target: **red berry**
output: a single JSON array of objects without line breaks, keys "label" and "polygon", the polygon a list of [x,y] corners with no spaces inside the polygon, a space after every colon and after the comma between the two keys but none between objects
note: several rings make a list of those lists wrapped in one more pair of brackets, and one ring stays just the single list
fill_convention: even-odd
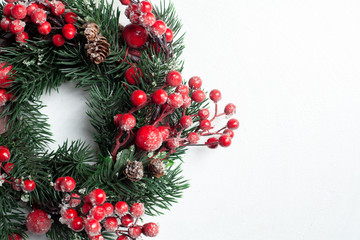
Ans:
[{"label": "red berry", "polygon": [[51,6],[51,10],[54,15],[58,16],[62,15],[65,11],[65,7],[63,3],[60,1],[55,1],[53,2],[52,2]]},{"label": "red berry", "polygon": [[12,169],[13,171],[14,165],[15,164],[8,162],[4,165],[4,169],[6,173],[11,173]]},{"label": "red berry", "polygon": [[181,94],[177,93],[173,93],[168,96],[168,101],[167,101],[169,105],[170,106],[175,109],[178,108],[179,108],[183,105],[184,101],[184,100]]},{"label": "red berry", "polygon": [[77,16],[76,14],[72,12],[69,12],[65,14],[64,18],[66,23],[73,24],[77,21]]},{"label": "red berry", "polygon": [[230,146],[232,141],[231,142],[231,137],[225,134],[221,136],[220,135],[219,142],[220,146],[225,147],[226,147]]},{"label": "red berry", "polygon": [[195,76],[191,78],[190,79],[188,83],[190,88],[195,89],[197,89],[201,88],[202,84],[202,81],[200,77]]},{"label": "red berry", "polygon": [[235,119],[230,119],[227,124],[227,127],[231,130],[235,130],[239,128],[239,121]]},{"label": "red berry", "polygon": [[104,207],[100,206],[95,206],[90,210],[89,214],[91,217],[99,221],[102,221],[105,217],[105,211]]},{"label": "red berry", "polygon": [[227,115],[231,115],[236,113],[236,106],[234,104],[230,103],[226,105],[224,111],[225,114]]},{"label": "red berry", "polygon": [[180,107],[185,108],[191,107],[190,106],[192,102],[191,98],[187,95],[181,95],[183,96],[183,100],[184,102],[182,106]]},{"label": "red berry", "polygon": [[67,195],[65,198],[65,200],[69,205],[70,207],[74,208],[80,205],[81,201],[81,199],[80,195],[76,193],[72,193],[71,195]]},{"label": "red berry", "polygon": [[168,42],[172,42],[173,38],[174,38],[173,31],[169,28],[167,28],[165,34],[167,43]]},{"label": "red berry", "polygon": [[206,141],[205,146],[206,144],[209,148],[214,149],[218,147],[218,139],[214,137],[211,138],[210,138]]},{"label": "red berry", "polygon": [[4,17],[1,21],[1,29],[5,31],[9,31],[9,27],[11,22],[11,19],[7,17]]},{"label": "red berry", "polygon": [[60,47],[64,45],[65,44],[65,40],[63,36],[61,34],[57,34],[53,36],[52,41],[53,43],[56,47]]},{"label": "red berry", "polygon": [[160,131],[155,127],[150,125],[148,125],[141,127],[137,132],[135,141],[137,146],[142,150],[151,152],[157,150],[161,146],[163,141],[162,138]]},{"label": "red berry", "polygon": [[171,138],[173,139],[168,139],[167,142],[167,147],[170,149],[175,149],[179,147],[180,145],[180,143],[178,139],[176,138]]},{"label": "red berry", "polygon": [[15,20],[10,23],[9,29],[11,33],[16,34],[23,32],[26,24],[24,24],[26,23],[20,20]]},{"label": "red berry", "polygon": [[150,27],[153,26],[156,21],[156,18],[154,14],[150,12],[146,13],[140,17],[140,20],[142,24],[146,27]]},{"label": "red berry", "polygon": [[13,3],[17,1],[18,0],[5,0],[5,2],[9,3]]},{"label": "red berry", "polygon": [[125,78],[127,82],[131,85],[135,85],[139,83],[139,77],[137,76],[143,76],[142,72],[140,68],[132,67],[131,67],[125,71]]},{"label": "red berry", "polygon": [[119,240],[129,240],[129,238],[127,236],[123,235],[120,236],[116,239]]},{"label": "red berry", "polygon": [[30,17],[36,9],[40,8],[39,7],[36,3],[32,3],[26,8],[27,12],[27,16],[28,16]]},{"label": "red berry", "polygon": [[47,11],[48,9],[47,5],[40,3],[38,3],[39,8],[43,10]]},{"label": "red berry", "polygon": [[130,211],[130,213],[136,218],[140,218],[144,213],[145,212],[145,208],[143,203],[135,203],[131,206]]},{"label": "red berry", "polygon": [[90,200],[93,205],[103,205],[101,204],[105,203],[106,199],[106,194],[104,190],[100,189],[96,189],[92,191],[89,195]]},{"label": "red berry", "polygon": [[38,235],[42,235],[46,233],[50,230],[52,223],[52,221],[49,215],[45,212],[41,210],[34,210],[27,216],[26,221],[26,226],[28,230],[29,231],[34,234]]},{"label": "red berry", "polygon": [[124,5],[129,5],[131,2],[131,0],[120,0],[120,2]]},{"label": "red berry", "polygon": [[122,116],[122,114],[117,114],[116,116],[115,114],[113,121],[115,126],[119,127],[120,125],[120,120]]},{"label": "red berry", "polygon": [[148,224],[144,224],[142,228],[142,232],[145,236],[150,237],[154,237],[158,235],[159,231],[159,226],[157,224],[153,223],[146,223]]},{"label": "red berry", "polygon": [[209,97],[210,95],[210,98],[212,101],[216,103],[217,102],[221,100],[221,92],[219,90],[215,89],[211,91]]},{"label": "red berry", "polygon": [[8,95],[7,97],[6,90],[4,89],[0,89],[0,107],[5,105],[8,100]]},{"label": "red berry", "polygon": [[174,87],[180,86],[182,82],[182,77],[180,72],[176,71],[171,71],[167,74],[166,79],[167,86],[168,85]]},{"label": "red berry", "polygon": [[128,212],[129,208],[128,204],[126,202],[122,201],[116,203],[114,211],[115,211],[115,214],[119,215],[117,216],[122,216]]},{"label": "red berry", "polygon": [[199,128],[205,131],[210,130],[212,127],[211,121],[207,120],[209,119],[203,119],[205,120],[201,120],[200,123]]},{"label": "red berry", "polygon": [[158,129],[160,131],[163,141],[164,141],[169,137],[170,133],[170,131],[168,127],[163,126],[159,126]]},{"label": "red berry", "polygon": [[166,91],[162,89],[159,89],[155,91],[154,92],[152,95],[152,100],[155,104],[160,105],[162,105],[166,103],[168,98],[168,95]]},{"label": "red berry", "polygon": [[228,129],[226,129],[226,131],[225,129],[223,133],[227,135],[231,138],[235,137],[234,136],[234,132],[232,130]]},{"label": "red berry", "polygon": [[50,23],[46,21],[47,22],[42,23],[44,24],[38,25],[38,32],[42,35],[48,35],[51,31],[51,25]]},{"label": "red berry", "polygon": [[64,179],[64,177],[59,177],[54,183],[54,189],[57,191],[61,191],[60,183],[61,185],[61,183]]},{"label": "red berry", "polygon": [[101,226],[99,221],[95,219],[90,218],[85,220],[85,231],[89,234],[87,235],[94,236],[99,235],[101,231]]},{"label": "red berry", "polygon": [[26,43],[29,38],[28,34],[26,32],[22,32],[18,34],[17,34],[15,38],[16,42],[22,43]]},{"label": "red berry", "polygon": [[134,239],[136,239],[140,236],[142,232],[142,228],[139,226],[131,226],[133,227],[129,227],[128,232],[129,236]]},{"label": "red berry", "polygon": [[76,185],[76,184],[75,180],[71,177],[67,176],[68,177],[64,177],[64,178],[60,183],[60,188],[62,192],[71,192],[75,189]]},{"label": "red berry", "polygon": [[199,134],[195,133],[196,132],[192,132],[188,134],[187,138],[190,143],[194,144],[198,142],[200,138]]},{"label": "red berry", "polygon": [[6,17],[10,17],[11,15],[12,8],[15,6],[13,3],[9,3],[5,5],[3,9],[3,13],[5,16]]},{"label": "red berry", "polygon": [[82,213],[85,215],[89,212],[92,207],[92,204],[87,202],[85,203],[84,204],[81,209]]},{"label": "red berry", "polygon": [[135,24],[139,24],[140,22],[140,15],[141,17],[140,13],[135,12],[131,12],[133,13],[130,13],[130,15],[129,19],[131,23]]},{"label": "red berry", "polygon": [[114,210],[114,206],[110,203],[105,203],[102,205],[105,211],[105,213],[106,217],[111,216],[113,214]]},{"label": "red berry", "polygon": [[185,129],[189,127],[193,124],[193,120],[192,119],[190,116],[184,116],[180,119],[180,123],[181,127]]},{"label": "red berry", "polygon": [[12,184],[13,189],[16,191],[21,191],[22,190],[21,187],[21,179],[15,179],[13,183]]},{"label": "red berry", "polygon": [[15,19],[17,19],[21,20],[25,18],[27,14],[27,10],[25,6],[26,5],[21,4],[17,4],[12,8],[11,12],[11,16]]},{"label": "red berry", "polygon": [[[39,8],[35,10],[34,11],[31,16],[31,21],[36,24],[40,24],[38,25],[45,23],[47,18],[46,12],[42,9]],[[40,5],[39,6],[40,8]]]},{"label": "red berry", "polygon": [[136,90],[132,93],[131,97],[131,101],[133,104],[133,105],[137,107],[142,105],[147,102],[147,97],[145,92],[141,90]]},{"label": "red berry", "polygon": [[126,26],[123,31],[123,36],[128,46],[132,48],[139,48],[145,44],[147,40],[148,34],[145,28],[141,26],[134,24],[130,24]]},{"label": "red berry", "polygon": [[78,232],[82,232],[80,231],[84,230],[85,226],[85,222],[83,218],[81,217],[74,217],[74,218],[71,222],[70,226],[73,231]]},{"label": "red berry", "polygon": [[116,231],[118,227],[118,223],[117,218],[113,217],[109,217],[107,218],[106,218],[104,223],[103,225],[106,231],[114,232]]},{"label": "red berry", "polygon": [[127,17],[129,18],[131,13],[139,13],[138,9],[138,5],[136,4],[132,4],[130,5],[129,5],[127,9],[126,8],[125,13],[126,17]]},{"label": "red berry", "polygon": [[136,120],[134,116],[132,114],[126,113],[125,115],[124,113],[120,119],[120,128],[125,131],[129,131],[133,129],[134,128],[136,124]]},{"label": "red berry", "polygon": [[193,92],[191,98],[192,96],[192,100],[198,103],[200,103],[204,101],[206,97],[205,93],[202,90],[198,89]]},{"label": "red berry", "polygon": [[71,222],[75,219],[73,218],[78,217],[78,214],[76,210],[71,208],[67,208],[69,209],[63,209],[61,212],[61,217],[60,222],[64,224],[71,224]]},{"label": "red berry", "polygon": [[210,111],[207,109],[201,109],[200,111],[199,109],[198,116],[201,118],[199,119],[205,120],[203,119],[208,119],[210,115]]},{"label": "red berry", "polygon": [[15,233],[11,233],[13,234],[9,234],[8,237],[9,240],[22,240],[22,238],[19,234]]},{"label": "red berry", "polygon": [[152,12],[152,6],[150,2],[148,1],[144,1],[140,2],[139,6],[139,10],[144,13],[148,13]]},{"label": "red berry", "polygon": [[185,85],[180,85],[176,88],[176,92],[180,93],[182,95],[189,95],[189,88]]},{"label": "red berry", "polygon": [[76,31],[76,27],[72,24],[67,24],[63,27],[62,32],[62,33],[65,38],[66,39],[70,40],[74,38],[77,30]]},{"label": "red berry", "polygon": [[5,162],[9,161],[11,156],[10,152],[8,148],[4,146],[0,146],[0,162]]},{"label": "red berry", "polygon": [[0,62],[0,87],[5,88],[7,88],[11,86],[11,82],[14,81],[10,78],[14,78],[14,76],[9,74],[12,68],[12,65],[7,65],[5,68],[6,62],[2,62],[1,64]]},{"label": "red berry", "polygon": [[125,214],[127,215],[122,216],[120,220],[122,226],[127,227],[132,223],[133,223],[133,217],[129,214]]},{"label": "red berry", "polygon": [[162,21],[161,20],[157,20],[152,26],[152,31],[155,35],[160,36],[164,34],[165,34],[167,28],[166,24]]},{"label": "red berry", "polygon": [[28,179],[24,181],[22,185],[22,187],[21,185],[23,191],[29,193],[27,192],[31,192],[35,189],[36,185],[34,181]]},{"label": "red berry", "polygon": [[98,235],[94,236],[90,236],[90,240],[105,240],[105,238],[101,235]]}]

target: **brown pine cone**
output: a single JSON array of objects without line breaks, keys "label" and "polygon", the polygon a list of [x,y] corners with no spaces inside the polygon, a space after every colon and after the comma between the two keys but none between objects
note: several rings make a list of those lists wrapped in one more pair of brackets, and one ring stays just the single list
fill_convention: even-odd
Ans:
[{"label": "brown pine cone", "polygon": [[166,166],[165,165],[161,159],[154,159],[149,163],[148,167],[149,171],[156,177],[159,178],[163,176],[164,175]]},{"label": "brown pine cone", "polygon": [[125,176],[130,180],[136,182],[142,179],[144,174],[143,164],[141,162],[137,161],[132,161],[134,162],[128,161],[127,165],[124,172]]},{"label": "brown pine cone", "polygon": [[97,24],[93,23],[88,23],[83,25],[83,28],[85,28],[84,33],[85,36],[88,42],[90,42],[95,41],[95,40],[98,36],[99,32],[99,28]]},{"label": "brown pine cone", "polygon": [[104,62],[109,55],[110,53],[110,45],[107,41],[105,37],[101,36],[99,36],[93,41],[92,41],[85,45],[85,47],[87,50],[87,54],[90,58],[90,60],[97,64]]}]

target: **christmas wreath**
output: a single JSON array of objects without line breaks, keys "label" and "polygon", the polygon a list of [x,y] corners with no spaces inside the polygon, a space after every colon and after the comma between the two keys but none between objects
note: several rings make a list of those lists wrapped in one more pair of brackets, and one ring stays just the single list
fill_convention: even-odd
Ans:
[{"label": "christmas wreath", "polygon": [[[200,77],[191,77],[187,83],[182,76],[183,62],[180,57],[184,47],[184,35],[180,35],[181,25],[172,3],[162,2],[158,8],[147,1],[120,0],[122,4],[127,6],[125,13],[131,23],[124,27],[119,23],[120,11],[105,0],[96,1],[78,0],[51,1],[45,0],[6,0],[0,7],[2,15],[0,37],[0,167],[0,233],[1,239],[28,239],[26,231],[36,234],[45,234],[52,240],[75,239],[137,239],[142,235],[153,237],[159,233],[159,226],[155,223],[142,224],[140,220],[144,214],[158,215],[171,206],[189,185],[181,174],[181,159],[188,146],[203,146],[214,149],[219,146],[228,147],[239,122],[231,117],[223,127],[215,129],[213,120],[224,115],[229,116],[235,113],[235,105],[227,104],[222,112],[218,112],[218,102],[221,98],[220,90],[212,90],[207,100]],[[55,151],[48,150],[48,145],[52,140],[47,118],[40,111],[43,107],[40,96],[57,88],[65,81],[70,81],[89,92],[88,106],[91,110],[87,113],[95,130],[94,137],[99,149],[91,149],[82,141],[66,142]],[[206,106],[214,101],[215,109],[213,115]]]}]

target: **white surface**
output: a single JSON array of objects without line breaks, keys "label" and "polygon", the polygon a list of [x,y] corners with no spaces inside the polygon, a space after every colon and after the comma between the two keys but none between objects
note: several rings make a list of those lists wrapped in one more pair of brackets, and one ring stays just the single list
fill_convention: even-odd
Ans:
[{"label": "white surface", "polygon": [[[184,166],[184,175],[191,180],[192,187],[186,191],[183,198],[164,216],[153,219],[161,224],[161,233],[157,240],[205,239],[210,240],[224,239],[231,240],[320,240],[356,240],[360,238],[360,80],[360,1],[352,1],[318,0],[288,1],[283,0],[195,1],[179,1],[175,1],[179,15],[183,20],[187,47],[183,57],[186,61],[184,76],[188,78],[199,74],[205,81],[204,85],[207,89],[218,88],[223,92],[223,103],[232,102],[237,105],[241,128],[236,134],[232,148],[215,150],[194,149],[188,152]],[[89,137],[84,104],[78,101],[82,93],[65,87],[60,92],[68,92],[66,97],[60,96],[45,97],[56,140],[60,143],[67,137],[74,139]],[[75,105],[76,111],[69,112]],[[61,103],[61,97],[67,103]]]}]

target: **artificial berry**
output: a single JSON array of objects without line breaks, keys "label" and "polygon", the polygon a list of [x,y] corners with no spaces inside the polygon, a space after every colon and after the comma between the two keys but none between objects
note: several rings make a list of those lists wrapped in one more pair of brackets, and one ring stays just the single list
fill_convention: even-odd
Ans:
[{"label": "artificial berry", "polygon": [[150,2],[148,1],[142,1],[139,5],[139,10],[143,13],[148,13],[152,12],[152,6]]},{"label": "artificial berry", "polygon": [[132,67],[131,67],[125,71],[125,78],[129,85],[135,85],[139,83],[139,77],[137,76],[143,76],[142,72],[140,68]]},{"label": "artificial berry", "polygon": [[13,189],[16,191],[21,191],[22,190],[21,187],[21,179],[15,179],[13,183],[12,184]]},{"label": "artificial berry", "polygon": [[35,189],[36,185],[34,181],[28,179],[24,181],[21,187],[23,191],[27,193],[31,192]]},{"label": "artificial berry", "polygon": [[161,89],[159,89],[155,91],[154,92],[152,95],[152,100],[155,104],[160,105],[162,105],[166,103],[168,98],[168,94],[165,90]]},{"label": "artificial berry", "polygon": [[159,226],[157,224],[153,223],[146,223],[148,224],[144,224],[142,228],[142,232],[145,236],[150,237],[155,237],[159,232]]},{"label": "artificial berry", "polygon": [[194,102],[200,103],[204,101],[206,97],[205,93],[202,90],[198,89],[193,92],[191,97]]},{"label": "artificial berry", "polygon": [[173,31],[169,28],[167,28],[165,34],[167,43],[168,42],[172,42],[173,38],[174,38]]},{"label": "artificial berry", "polygon": [[133,129],[134,128],[136,124],[136,120],[134,116],[132,114],[128,113],[125,114],[124,113],[120,119],[120,128],[125,131],[129,131]]},{"label": "artificial berry", "polygon": [[75,180],[71,177],[67,176],[68,177],[64,177],[62,181],[60,183],[60,188],[62,192],[71,192],[75,189],[76,185],[76,184]]},{"label": "artificial berry", "polygon": [[120,0],[120,2],[124,5],[129,5],[131,2],[131,0]]},{"label": "artificial berry", "polygon": [[92,191],[89,195],[90,200],[93,205],[103,205],[101,204],[105,203],[106,199],[106,194],[104,190],[100,189],[96,189]]},{"label": "artificial berry", "polygon": [[85,222],[83,218],[81,217],[74,217],[72,221],[71,222],[70,226],[73,231],[78,232],[82,232],[80,231],[84,230],[85,226]]},{"label": "artificial berry", "polygon": [[57,191],[61,191],[60,185],[61,183],[64,179],[64,177],[59,177],[54,183],[54,189]]},{"label": "artificial berry", "polygon": [[78,214],[76,210],[72,208],[67,208],[69,209],[63,209],[61,212],[61,217],[60,221],[64,224],[68,224],[67,225],[71,223],[75,217],[78,217]]},{"label": "artificial berry", "polygon": [[31,3],[28,7],[27,5],[26,11],[27,9],[27,16],[28,16],[30,17],[33,13],[35,10],[39,8],[38,4],[34,3]]},{"label": "artificial berry", "polygon": [[123,31],[123,36],[128,46],[132,48],[139,48],[145,44],[147,40],[148,34],[145,28],[139,25],[134,24],[130,24],[126,26]]},{"label": "artificial berry", "polygon": [[189,95],[189,88],[185,85],[179,85],[176,89],[175,91],[181,94],[182,95]]},{"label": "artificial berry", "polygon": [[231,142],[231,137],[225,134],[219,137],[219,142],[220,146],[225,147],[226,147],[230,146],[232,141]]},{"label": "artificial berry", "polygon": [[118,202],[117,202],[114,208],[115,215],[116,213],[118,216],[122,216],[128,212],[129,208],[128,204],[126,202],[122,201]]},{"label": "artificial berry", "polygon": [[54,15],[58,16],[62,15],[65,11],[65,7],[63,3],[60,1],[54,1],[51,5],[51,10]]},{"label": "artificial berry", "polygon": [[8,100],[8,95],[7,97],[6,90],[4,89],[0,89],[0,107],[5,105]]},{"label": "artificial berry", "polygon": [[231,130],[235,130],[239,128],[239,121],[235,119],[230,119],[227,124],[227,127]]},{"label": "artificial berry", "polygon": [[77,16],[76,14],[72,12],[69,12],[65,14],[64,19],[66,23],[70,24],[74,24],[77,20]]},{"label": "artificial berry", "polygon": [[120,120],[122,116],[122,114],[118,114],[114,116],[113,121],[115,126],[119,127],[120,125]]},{"label": "artificial berry", "polygon": [[227,135],[231,138],[235,137],[234,136],[234,132],[232,130],[228,129],[226,129],[226,131],[225,129],[223,133]]},{"label": "artificial berry", "polygon": [[196,133],[196,132],[192,132],[188,134],[187,138],[190,143],[194,144],[198,142],[200,138],[199,134]]},{"label": "artificial berry", "polygon": [[129,214],[125,214],[127,215],[122,216],[120,220],[122,226],[127,227],[132,223],[133,223],[133,217]]},{"label": "artificial berry", "polygon": [[131,226],[133,227],[129,227],[128,232],[129,236],[134,239],[136,239],[140,236],[142,232],[142,228],[139,226]]},{"label": "artificial berry", "polygon": [[25,18],[27,14],[27,10],[25,6],[22,4],[17,4],[12,8],[11,12],[11,16],[15,19],[21,20]]},{"label": "artificial berry", "polygon": [[100,234],[101,230],[101,226],[99,221],[95,219],[91,218],[85,220],[85,231],[91,236],[95,236]]},{"label": "artificial berry", "polygon": [[201,109],[200,111],[199,109],[198,116],[199,116],[201,120],[208,119],[210,115],[210,111],[207,109]]},{"label": "artificial berry", "polygon": [[10,173],[13,169],[14,168],[14,164],[9,162],[8,162],[4,165],[4,169],[6,173]]},{"label": "artificial berry", "polygon": [[24,24],[26,23],[20,20],[13,20],[15,21],[11,21],[9,28],[10,32],[14,34],[17,34],[23,32],[26,24]]},{"label": "artificial berry", "polygon": [[170,106],[175,109],[178,108],[179,108],[183,105],[184,101],[184,100],[181,94],[176,92],[171,94],[168,97],[168,101],[167,101],[169,105]]},{"label": "artificial berry", "polygon": [[76,193],[72,193],[71,195],[67,195],[65,198],[65,200],[69,205],[70,207],[74,208],[80,205],[81,201],[81,199],[80,195]]},{"label": "artificial berry", "polygon": [[5,2],[9,3],[13,3],[17,1],[18,0],[5,0]]},{"label": "artificial berry", "polygon": [[155,127],[150,125],[148,125],[141,127],[137,132],[135,141],[137,146],[142,150],[152,152],[156,150],[161,146],[163,141],[162,138],[160,131]]},{"label": "artificial berry", "polygon": [[211,121],[207,119],[203,119],[205,120],[201,120],[199,126],[199,128],[205,131],[210,130],[212,126]]},{"label": "artificial berry", "polygon": [[132,93],[131,97],[131,101],[133,105],[137,107],[142,105],[147,101],[147,97],[145,92],[141,90],[136,90]]},{"label": "artificial berry", "polygon": [[42,3],[38,3],[39,8],[43,10],[47,11],[48,9],[47,5],[46,5]]},{"label": "artificial berry", "polygon": [[[34,23],[39,25],[45,23],[47,18],[46,12],[43,9],[39,8],[35,10],[34,10],[31,16],[31,21]],[[38,5],[39,7],[41,6],[39,5]]]},{"label": "artificial berry", "polygon": [[121,235],[115,240],[129,240],[129,238],[125,235]]},{"label": "artificial berry", "polygon": [[139,24],[140,22],[140,15],[141,17],[140,13],[134,12],[133,11],[130,15],[129,19],[131,23],[135,24]]},{"label": "artificial berry", "polygon": [[53,36],[52,41],[53,43],[56,47],[60,47],[64,45],[65,43],[65,39],[61,34],[57,34]]},{"label": "artificial berry", "polygon": [[182,95],[183,97],[183,105],[180,107],[185,108],[191,107],[190,106],[192,102],[191,98],[187,95]]},{"label": "artificial berry", "polygon": [[188,83],[190,88],[195,89],[197,89],[201,88],[202,84],[202,81],[200,77],[195,76],[191,78],[190,79]]},{"label": "artificial berry", "polygon": [[65,38],[66,39],[70,40],[74,38],[77,30],[76,31],[76,27],[72,24],[66,24],[62,29],[62,33]]},{"label": "artificial berry", "polygon": [[191,117],[189,116],[183,116],[180,120],[180,126],[185,129],[189,127],[193,124],[193,121]]},{"label": "artificial berry", "polygon": [[206,141],[205,146],[206,144],[209,148],[214,149],[218,147],[218,139],[214,137],[211,138],[210,138]]},{"label": "artificial berry", "polygon": [[85,215],[89,212],[92,207],[92,204],[87,202],[85,203],[84,204],[81,209],[82,213]]},{"label": "artificial berry", "polygon": [[38,25],[38,32],[42,35],[48,35],[51,31],[51,25],[50,23],[46,21],[47,22],[42,23],[44,24]]},{"label": "artificial berry", "polygon": [[34,210],[27,216],[26,221],[26,226],[28,230],[29,231],[34,234],[38,235],[42,235],[46,233],[50,230],[52,223],[52,221],[49,215],[45,212],[41,210]]},{"label": "artificial berry", "polygon": [[107,218],[106,218],[103,225],[106,231],[115,232],[118,227],[118,223],[117,218],[113,217],[109,217]]},{"label": "artificial berry", "polygon": [[8,148],[4,146],[0,146],[0,162],[5,162],[9,161],[11,156],[10,152]]},{"label": "artificial berry", "polygon": [[11,86],[11,84],[13,76],[12,76],[9,74],[12,68],[12,65],[7,65],[5,68],[6,62],[2,62],[1,64],[0,62],[0,87],[5,88],[7,88]]},{"label": "artificial berry", "polygon": [[26,32],[22,32],[18,34],[17,34],[15,38],[16,42],[22,43],[26,43],[29,38],[29,36]]},{"label": "artificial berry", "polygon": [[159,126],[158,129],[160,131],[163,141],[164,141],[169,137],[170,133],[170,131],[168,127],[163,126]]},{"label": "artificial berry", "polygon": [[9,27],[11,22],[11,19],[7,17],[4,17],[1,21],[0,25],[2,30],[7,31],[9,31]]},{"label": "artificial berry", "polygon": [[167,142],[167,147],[170,149],[175,149],[179,147],[180,145],[180,143],[178,139],[176,138],[170,138],[172,139],[168,139]]},{"label": "artificial berry", "polygon": [[180,72],[176,71],[171,71],[167,74],[166,79],[167,86],[168,85],[174,87],[180,86],[182,82],[182,77]]},{"label": "artificial berry", "polygon": [[100,206],[95,206],[90,210],[89,214],[90,216],[99,221],[102,221],[105,217],[105,211],[104,207]]},{"label": "artificial berry", "polygon": [[105,240],[105,238],[101,235],[98,235],[94,236],[90,236],[90,240]]},{"label": "artificial berry", "polygon": [[234,104],[230,103],[226,105],[224,111],[225,114],[227,115],[231,115],[236,113],[236,106]]},{"label": "artificial berry", "polygon": [[165,23],[163,21],[159,20],[157,20],[152,26],[152,31],[155,35],[160,36],[164,34],[165,34],[167,28]]},{"label": "artificial berry", "polygon": [[219,90],[215,89],[211,91],[209,95],[211,100],[216,103],[221,100],[221,92]]},{"label": "artificial berry", "polygon": [[146,27],[150,27],[153,26],[156,21],[156,18],[154,14],[150,12],[148,12],[141,16],[140,21],[141,19],[141,23]]},{"label": "artificial berry", "polygon": [[12,8],[15,6],[13,3],[9,3],[5,5],[3,9],[3,13],[5,17],[10,17],[11,15]]},{"label": "artificial berry", "polygon": [[130,208],[130,212],[135,218],[139,218],[144,214],[145,210],[144,204],[142,203],[134,203]]},{"label": "artificial berry", "polygon": [[114,211],[114,206],[110,203],[105,203],[101,206],[103,206],[105,212],[105,216],[107,217],[112,215]]},{"label": "artificial berry", "polygon": [[136,4],[131,4],[130,6],[130,3],[128,7],[125,11],[125,13],[126,17],[127,17],[129,18],[131,13],[135,12],[139,12],[138,9],[138,5]]},{"label": "artificial berry", "polygon": [[9,234],[8,237],[9,240],[22,240],[22,238],[19,234],[15,233],[11,233],[13,234]]}]

